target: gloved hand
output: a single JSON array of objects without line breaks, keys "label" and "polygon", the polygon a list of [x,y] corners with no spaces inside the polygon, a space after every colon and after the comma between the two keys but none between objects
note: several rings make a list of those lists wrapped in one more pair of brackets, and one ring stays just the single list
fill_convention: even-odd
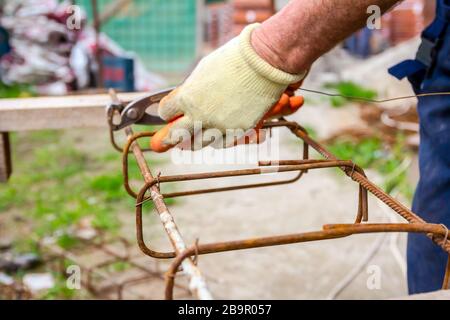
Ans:
[{"label": "gloved hand", "polygon": [[[190,135],[194,135],[194,122],[201,121],[202,129],[216,128],[224,135],[227,129],[241,129],[245,131],[256,127],[257,125],[280,98],[282,94],[290,84],[298,82],[304,78],[306,72],[298,75],[289,74],[272,66],[260,57],[251,46],[251,33],[259,24],[253,24],[246,27],[240,35],[202,59],[196,68],[183,84],[163,99],[160,103],[158,110],[160,117],[171,123],[159,131],[151,140],[151,148],[157,152],[162,152],[179,143],[180,134],[173,133],[180,129],[186,130]],[[208,143],[203,143],[202,147]]]},{"label": "gloved hand", "polygon": [[304,98],[301,96],[295,96],[295,91],[301,86],[303,81],[301,81],[294,84],[289,85],[276,104],[274,104],[268,112],[264,116],[256,126],[254,131],[247,135],[241,138],[236,140],[233,145],[261,143],[265,141],[266,135],[266,131],[260,130],[263,125],[265,120],[275,119],[279,118],[283,116],[287,116],[294,113],[302,107],[304,103]]}]

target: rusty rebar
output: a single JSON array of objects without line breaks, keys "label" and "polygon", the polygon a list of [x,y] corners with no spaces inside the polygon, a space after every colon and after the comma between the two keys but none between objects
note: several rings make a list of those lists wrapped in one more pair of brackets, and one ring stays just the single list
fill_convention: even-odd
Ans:
[{"label": "rusty rebar", "polygon": [[[153,184],[149,189],[150,191],[150,195],[166,232],[175,251],[175,252],[179,253],[185,250],[186,246],[176,224],[165,203],[157,185]],[[190,289],[199,299],[211,299],[212,297],[206,285],[206,283],[199,269],[194,264],[191,259],[185,259],[182,263],[184,271],[190,276]],[[130,145],[142,175],[146,183],[151,183],[155,181],[146,162],[144,155],[138,144],[134,142]],[[134,137],[131,127],[125,128],[125,132],[128,138]]]},{"label": "rusty rebar", "polygon": [[[126,143],[123,148],[122,153],[122,170],[124,181],[124,185],[125,189],[129,195],[135,198],[137,197],[137,193],[133,190],[129,184],[128,161],[128,154],[129,156],[131,146],[137,141],[137,139],[145,137],[151,137],[156,133],[154,132],[142,132],[138,133],[131,133],[131,136],[127,136],[128,138]],[[153,181],[153,177],[152,179],[149,179],[149,181]],[[142,153],[142,149],[140,149],[140,153]]]},{"label": "rusty rebar", "polygon": [[[406,220],[411,223],[425,223],[425,221],[402,204],[365,177],[358,172],[353,172],[350,174],[347,169],[341,168],[344,172],[347,175],[354,181],[359,183],[362,187],[370,192]],[[318,152],[328,159],[335,159],[337,158],[322,146],[308,136],[305,131],[300,129],[298,123],[293,123],[280,121],[280,125],[288,126],[292,132],[312,147]],[[450,252],[450,245],[447,240],[442,237],[436,237],[431,234],[426,235],[438,245],[442,247],[445,251]]]},{"label": "rusty rebar", "polygon": [[[227,177],[233,176],[252,175],[262,174],[268,172],[280,172],[301,171],[323,168],[344,167],[355,168],[356,171],[364,173],[362,169],[354,165],[351,161],[343,160],[296,160],[293,165],[273,166],[268,170],[261,168],[233,170],[208,173],[201,173],[177,175],[159,177],[157,182],[155,178],[144,185],[136,197],[136,227],[137,241],[140,248],[145,254],[155,258],[165,259],[174,257],[176,252],[158,252],[148,247],[145,243],[143,234],[142,211],[142,207],[143,203],[152,197],[145,197],[146,192],[157,183],[186,181],[204,179]],[[367,194],[362,194],[359,199],[358,211],[356,220],[358,224],[363,216],[367,216]],[[215,188],[211,189],[204,189],[207,191],[215,192]],[[261,162],[262,167],[271,163]],[[282,164],[289,163],[285,161],[281,161]],[[203,189],[202,193],[206,193]]]},{"label": "rusty rebar", "polygon": [[449,289],[450,275],[450,253],[447,258],[447,260],[446,269],[442,286],[442,290],[447,290]]},{"label": "rusty rebar", "polygon": [[386,232],[400,232],[433,234],[441,236],[446,236],[446,228],[439,224],[417,223],[400,223],[396,224],[390,223],[382,224],[340,224],[324,225],[323,230],[296,234],[248,239],[242,240],[204,244],[197,244],[188,248],[177,256],[172,263],[166,275],[166,289],[165,291],[166,299],[172,299],[176,272],[184,260],[196,254],[206,254],[222,252],[282,245],[305,242],[341,238],[356,234]]},{"label": "rusty rebar", "polygon": [[[350,160],[339,160],[321,145],[311,138],[303,127],[296,123],[281,119],[264,124],[266,128],[286,127],[302,140],[304,145],[302,160],[284,160],[272,162],[260,162],[257,168],[186,174],[153,177],[146,162],[142,150],[136,141],[140,138],[153,136],[152,132],[133,134],[131,128],[124,128],[128,139],[123,149],[123,161],[124,183],[126,191],[136,199],[136,222],[137,240],[141,251],[150,256],[159,259],[174,258],[169,270],[166,275],[166,298],[173,299],[173,287],[175,283],[175,275],[180,266],[191,278],[191,286],[199,285],[192,278],[199,278],[204,295],[199,294],[200,298],[211,298],[206,289],[206,285],[191,257],[204,254],[282,245],[311,241],[334,239],[362,233],[397,232],[423,233],[428,235],[435,243],[440,245],[446,252],[450,254],[450,246],[448,242],[448,229],[442,225],[427,223],[417,215],[382,190],[368,179],[362,169]],[[310,232],[273,236],[204,244],[197,244],[188,248],[183,241],[174,220],[164,202],[164,197],[172,197],[240,189],[281,184],[297,181],[303,174],[313,169],[333,168],[338,167],[348,176],[359,185],[358,213],[354,224],[332,224],[323,226],[323,230]],[[160,184],[171,182],[185,182],[197,180],[256,175],[275,172],[298,172],[297,176],[287,180],[255,184],[232,186],[175,192],[164,194],[160,192]],[[159,252],[149,248],[144,242],[142,216],[142,204],[147,200],[152,200],[172,244],[174,251],[170,252]],[[386,224],[360,224],[368,219],[368,191],[373,194],[408,222],[399,224],[390,223]],[[137,194],[129,185],[128,168],[128,155],[130,151],[134,154],[141,172],[144,178],[145,184]],[[314,149],[326,159],[324,160],[308,159],[309,147]],[[444,285],[449,282],[450,272],[450,263],[448,264]],[[197,294],[201,293],[197,287]],[[150,195],[146,196],[149,191]]]},{"label": "rusty rebar", "polygon": [[[409,222],[423,222],[425,221],[395,199],[386,193],[364,176],[357,172],[352,172],[347,169],[349,168],[341,168],[344,173],[374,195]],[[294,134],[305,142],[327,159],[336,160],[337,158],[331,153],[310,137],[300,125],[294,122],[280,121],[273,124],[275,126],[287,126]]]},{"label": "rusty rebar", "polygon": [[[51,255],[50,261],[58,257],[59,265],[58,270],[64,277],[66,274],[66,270],[64,266],[64,259],[69,260],[80,267],[84,275],[81,280],[84,287],[90,292],[98,297],[102,297],[112,289],[117,290],[117,297],[119,300],[123,298],[123,289],[136,283],[145,281],[149,281],[156,278],[164,280],[164,277],[159,273],[141,265],[132,259],[137,257],[132,257],[129,252],[129,246],[125,247],[125,255],[121,255],[107,247],[110,243],[100,240],[100,242],[93,243],[86,241],[83,242],[99,250],[99,252],[104,252],[109,258],[105,260],[91,264],[79,257],[74,253],[69,250],[65,250],[53,244],[38,243],[41,249],[48,251]],[[144,273],[142,275],[136,276],[121,280],[120,281],[101,269],[116,262],[126,262],[132,267]],[[145,298],[145,296],[130,287],[127,292],[138,298]],[[94,283],[94,278],[106,281],[106,283],[100,287]],[[187,288],[177,285],[177,287],[187,291]],[[119,241],[122,242],[123,238],[119,238]],[[102,233],[99,234],[101,239]]]},{"label": "rusty rebar", "polygon": [[[162,194],[164,198],[171,198],[183,196],[229,191],[252,188],[267,187],[293,183],[299,180],[307,170],[300,170],[296,176],[292,178],[278,181],[249,184],[203,189],[182,191]],[[122,150],[122,169],[124,180],[123,184],[125,189],[130,196],[137,198],[137,194],[131,187],[129,182],[128,163],[128,156],[130,152],[131,145],[139,139],[146,137],[152,137],[156,132],[142,132],[140,133],[134,134],[130,137],[128,139]],[[308,150],[308,146],[305,142],[303,152],[303,160],[308,160],[309,151]],[[114,149],[118,148],[117,144],[113,138],[111,139]],[[228,173],[228,177],[235,176],[233,173]],[[142,150],[143,151],[148,151],[148,149]]]}]

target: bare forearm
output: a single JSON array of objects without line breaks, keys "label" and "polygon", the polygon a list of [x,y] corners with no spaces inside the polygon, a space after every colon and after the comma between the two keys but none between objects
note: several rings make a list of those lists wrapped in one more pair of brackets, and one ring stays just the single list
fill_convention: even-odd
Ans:
[{"label": "bare forearm", "polygon": [[252,36],[252,44],[256,52],[272,65],[287,72],[295,74],[308,69],[314,61],[348,36],[365,25],[368,17],[367,8],[371,5],[378,5],[383,13],[400,0],[293,0],[278,13],[262,24],[261,28],[255,30]]}]

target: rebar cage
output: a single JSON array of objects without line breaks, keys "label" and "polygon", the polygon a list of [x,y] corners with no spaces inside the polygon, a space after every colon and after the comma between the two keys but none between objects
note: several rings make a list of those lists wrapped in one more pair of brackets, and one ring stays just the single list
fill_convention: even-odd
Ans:
[{"label": "rebar cage", "polygon": [[[311,138],[303,127],[297,123],[280,118],[266,122],[264,128],[276,129],[286,128],[304,144],[302,159],[267,161],[259,162],[259,168],[174,175],[155,175],[150,168],[144,156],[144,152],[151,152],[151,150],[141,148],[137,142],[140,139],[153,136],[155,132],[144,132],[134,133],[130,126],[123,129],[128,140],[122,149],[114,139],[114,132],[110,128],[110,135],[113,146],[122,153],[124,186],[129,195],[136,199],[136,234],[139,247],[144,254],[156,259],[174,259],[166,273],[165,299],[172,299],[176,274],[181,269],[189,278],[189,289],[193,295],[200,299],[213,299],[205,280],[196,263],[198,255],[238,250],[282,245],[347,237],[355,234],[389,232],[424,233],[437,245],[441,246],[444,251],[450,254],[450,244],[448,240],[448,229],[445,225],[428,223],[368,179],[363,169],[351,161],[338,159],[323,146]],[[297,181],[310,170],[337,167],[359,185],[357,214],[354,222],[346,224],[328,224],[318,231],[209,243],[197,243],[187,246],[165,200],[169,198],[250,188],[264,187],[292,183]],[[297,172],[294,178],[269,182],[173,192],[169,193],[162,193],[160,187],[163,183],[255,175],[263,175],[275,172]],[[174,251],[164,252],[156,251],[145,243],[142,217],[143,203],[147,201],[152,201],[156,211],[169,238]],[[369,192],[385,204],[404,219],[406,223],[368,223],[368,196]],[[128,175],[128,158],[131,154],[135,157],[144,182],[140,190],[136,191],[130,187]],[[448,261],[442,287],[447,290],[450,274],[450,266]],[[309,159],[310,147],[319,153],[324,159]]]}]

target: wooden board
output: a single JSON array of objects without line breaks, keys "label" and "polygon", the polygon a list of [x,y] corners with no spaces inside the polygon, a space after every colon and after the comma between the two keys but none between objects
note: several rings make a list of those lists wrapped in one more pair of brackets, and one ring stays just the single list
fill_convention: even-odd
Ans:
[{"label": "wooden board", "polygon": [[11,156],[10,148],[9,133],[5,132],[0,132],[0,183],[3,182],[7,182],[12,171]]},{"label": "wooden board", "polygon": [[[60,129],[82,127],[107,127],[106,114],[106,107],[111,101],[108,94],[96,94],[94,95],[87,95],[52,97],[24,98],[18,99],[0,99],[0,132],[23,131],[29,130],[52,129]],[[124,93],[118,94],[120,100],[124,102],[128,102],[148,94],[149,93]]]}]

